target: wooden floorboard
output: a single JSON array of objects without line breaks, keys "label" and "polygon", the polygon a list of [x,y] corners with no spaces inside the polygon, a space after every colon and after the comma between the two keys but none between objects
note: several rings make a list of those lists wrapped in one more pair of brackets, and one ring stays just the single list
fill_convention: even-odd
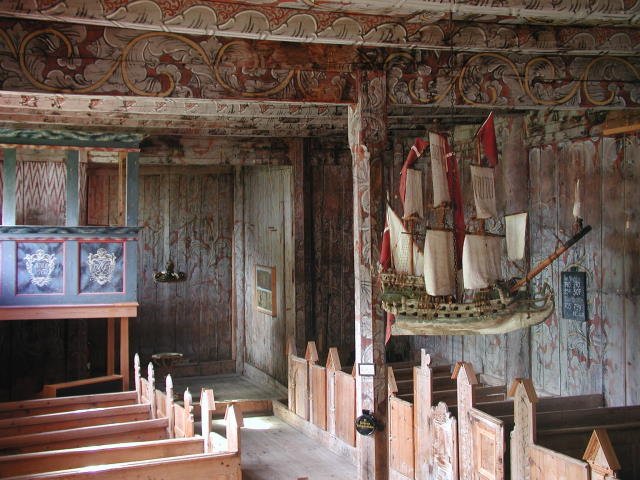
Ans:
[{"label": "wooden floorboard", "polygon": [[[257,384],[246,377],[235,374],[229,374],[225,375],[220,375],[200,377],[179,377],[174,379],[174,392],[183,392],[187,386],[192,394],[195,402],[199,399],[200,392],[201,388],[209,388],[213,389],[215,401],[245,400],[268,399],[275,399],[286,398],[286,391],[281,392],[271,387]],[[158,382],[161,389],[165,386],[161,382]]]},{"label": "wooden floorboard", "polygon": [[344,458],[334,454],[327,449],[322,447],[275,416],[246,417],[244,421],[245,427],[242,432],[242,460],[243,480],[295,480],[307,478],[311,480],[344,480],[356,478],[356,467]]}]

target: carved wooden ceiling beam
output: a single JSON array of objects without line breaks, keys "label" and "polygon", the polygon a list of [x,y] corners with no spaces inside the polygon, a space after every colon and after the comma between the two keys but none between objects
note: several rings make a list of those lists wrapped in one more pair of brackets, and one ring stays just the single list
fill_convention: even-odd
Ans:
[{"label": "carved wooden ceiling beam", "polygon": [[[0,20],[0,90],[21,92],[19,98],[11,97],[23,107],[37,109],[48,103],[54,108],[100,112],[122,111],[123,116],[131,114],[193,117],[240,114],[253,103],[252,117],[269,118],[276,102],[285,102],[293,110],[310,103],[321,109],[355,102],[355,70],[386,71],[388,106],[417,106],[435,108],[467,107],[481,109],[571,109],[582,108],[615,109],[640,107],[640,58],[607,56],[587,57],[564,55],[536,56],[510,52],[502,53],[489,52],[475,53],[389,50],[360,47],[226,39],[207,36],[190,36],[167,32],[149,32],[104,27],[9,20]],[[52,94],[46,101],[27,92]],[[282,114],[290,119],[296,115]]]},{"label": "carved wooden ceiling beam", "polygon": [[418,0],[398,2],[383,0],[277,0],[234,2],[226,0],[183,1],[157,0],[82,0],[71,2],[49,0],[15,1],[0,2],[0,16],[6,17],[127,28],[192,35],[214,35],[219,37],[311,43],[411,49],[452,50],[460,52],[512,52],[532,54],[551,54],[563,52],[574,55],[640,55],[640,34],[636,28],[640,21],[640,1],[627,0],[620,9],[620,1],[608,0],[581,2],[566,0],[510,1],[490,2],[479,0],[451,2]]}]

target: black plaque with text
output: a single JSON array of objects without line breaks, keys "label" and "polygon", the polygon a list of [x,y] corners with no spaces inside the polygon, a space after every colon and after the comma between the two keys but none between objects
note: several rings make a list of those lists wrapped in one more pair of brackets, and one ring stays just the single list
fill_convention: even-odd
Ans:
[{"label": "black plaque with text", "polygon": [[566,271],[561,273],[562,301],[562,317],[567,319],[583,321],[587,321],[586,272],[574,271]]}]

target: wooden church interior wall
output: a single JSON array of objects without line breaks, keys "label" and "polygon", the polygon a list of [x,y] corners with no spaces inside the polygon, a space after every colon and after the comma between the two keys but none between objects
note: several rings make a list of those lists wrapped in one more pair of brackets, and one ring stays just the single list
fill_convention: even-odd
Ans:
[{"label": "wooden church interior wall", "polygon": [[[503,383],[519,376],[531,376],[538,391],[554,394],[571,395],[604,392],[608,406],[640,403],[638,372],[638,343],[640,335],[637,280],[640,248],[637,220],[639,208],[637,181],[640,171],[640,138],[636,135],[621,137],[593,137],[542,143],[527,150],[522,135],[524,117],[506,115],[496,118],[496,129],[501,156],[496,175],[496,187],[499,212],[512,213],[523,210],[529,210],[529,254],[533,265],[547,256],[556,248],[559,239],[567,239],[571,234],[573,222],[572,211],[576,179],[581,179],[582,209],[585,223],[593,226],[593,231],[579,244],[561,257],[534,281],[539,288],[545,281],[556,291],[556,311],[544,324],[505,335],[416,337],[412,342],[414,351],[422,347],[449,362],[465,358],[486,375],[485,381]],[[562,272],[573,267],[587,272],[588,322],[582,322],[561,318],[562,305],[560,276]],[[475,127],[468,129],[458,127],[454,134],[457,155],[460,161],[465,209],[471,211],[472,202],[468,163],[475,154],[468,146]],[[429,203],[430,187],[426,187],[425,203]],[[505,264],[511,275],[518,271]],[[406,139],[405,144],[410,145],[413,139]],[[521,194],[528,191],[528,198]]]},{"label": "wooden church interior wall", "polygon": [[[231,361],[231,242],[233,227],[233,200],[234,174],[229,168],[198,166],[142,166],[140,172],[139,201],[140,224],[143,228],[140,235],[139,315],[132,325],[132,346],[146,358],[157,352],[178,352],[184,354],[185,362],[175,370],[182,375],[213,374],[221,370],[234,371]],[[89,218],[93,221],[117,222],[117,169],[103,167],[89,172]],[[169,259],[173,260],[176,269],[187,273],[187,281],[170,284],[156,283],[153,279],[153,273],[164,269]]]},{"label": "wooden church interior wall", "polygon": [[[244,202],[245,240],[244,244],[245,286],[244,297],[245,362],[284,385],[287,385],[287,365],[285,352],[287,336],[295,336],[293,264],[294,251],[292,229],[292,182],[291,167],[285,166],[247,167],[244,172]],[[257,309],[256,286],[256,265],[275,270],[275,311],[273,315]]]},{"label": "wooden church interior wall", "polygon": [[338,348],[341,361],[346,365],[353,365],[354,357],[355,323],[353,255],[353,202],[351,158],[346,139],[338,138],[334,140],[308,139],[306,151],[308,170],[307,194],[310,207],[307,214],[309,218],[311,265],[307,283],[312,293],[311,303],[312,333],[308,337],[315,340],[320,358],[325,359],[330,347]]}]

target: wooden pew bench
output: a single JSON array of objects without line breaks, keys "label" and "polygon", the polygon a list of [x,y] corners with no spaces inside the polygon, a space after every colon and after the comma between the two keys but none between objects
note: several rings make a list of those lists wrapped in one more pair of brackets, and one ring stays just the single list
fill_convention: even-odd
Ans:
[{"label": "wooden pew bench", "polygon": [[541,411],[545,407],[538,408],[542,401],[537,398],[534,387],[529,380],[518,380],[511,390],[516,399],[514,403],[514,438],[519,448],[515,448],[513,453],[515,473],[526,479],[543,479],[547,472],[566,472],[576,480],[589,479],[593,468],[610,468],[610,466],[593,465],[602,458],[593,458],[589,465],[582,461],[584,451],[588,449],[595,429],[606,430],[610,444],[617,455],[620,469],[624,478],[640,478],[640,466],[638,456],[640,449],[640,406],[620,407],[580,408],[557,412]]},{"label": "wooden pew bench", "polygon": [[0,437],[11,435],[20,435],[58,430],[108,424],[143,420],[151,418],[150,406],[146,404],[135,404],[121,406],[96,408],[20,417],[0,420]]},{"label": "wooden pew bench", "polygon": [[156,458],[189,455],[203,453],[203,439],[193,438],[167,439],[143,442],[133,442],[86,447],[2,456],[0,456],[0,478],[60,470],[71,469],[108,464],[152,459]]},{"label": "wooden pew bench", "polygon": [[[476,394],[480,389],[474,371],[470,364],[461,362],[457,368],[458,396],[462,401],[458,403],[459,435],[459,452],[468,452],[465,458],[461,458],[461,478],[469,478],[481,475],[489,479],[522,478],[512,472],[510,458],[514,458],[510,449],[510,433],[514,426],[514,401],[484,402],[481,396]],[[561,398],[555,397],[541,399],[538,414],[542,427],[556,424],[564,415],[570,415],[567,410],[602,407],[604,400],[602,395],[587,395]]]},{"label": "wooden pew bench", "polygon": [[89,467],[13,477],[9,480],[37,480],[41,479],[58,480],[84,479],[89,478],[98,480],[147,479],[178,480],[208,480],[213,478],[217,480],[241,480],[241,474],[240,457],[234,453],[226,453],[222,454],[199,454],[112,464],[107,466]]},{"label": "wooden pew bench", "polygon": [[211,479],[240,480],[241,476],[240,463],[240,429],[243,423],[241,413],[233,406],[228,407],[225,417],[226,429],[224,451],[215,451],[210,428],[210,418],[214,405],[212,392],[208,390],[202,393],[203,401],[202,409],[208,421],[203,421],[203,436],[195,438],[169,439],[146,442],[121,443],[44,452],[20,454],[0,457],[0,477],[8,477],[16,479],[62,479],[85,478],[90,474],[91,478],[108,479],[137,478],[161,478],[165,480],[189,478],[189,480]]},{"label": "wooden pew bench", "polygon": [[0,454],[10,454],[34,452],[46,450],[54,450],[100,445],[123,442],[130,442],[152,440],[159,440],[167,437],[168,420],[164,418],[86,427],[2,437],[0,439]]},{"label": "wooden pew bench", "polygon": [[0,403],[0,419],[3,419],[63,412],[93,408],[102,408],[136,404],[138,400],[138,395],[136,391],[122,392],[54,398],[37,399],[11,402]]}]

